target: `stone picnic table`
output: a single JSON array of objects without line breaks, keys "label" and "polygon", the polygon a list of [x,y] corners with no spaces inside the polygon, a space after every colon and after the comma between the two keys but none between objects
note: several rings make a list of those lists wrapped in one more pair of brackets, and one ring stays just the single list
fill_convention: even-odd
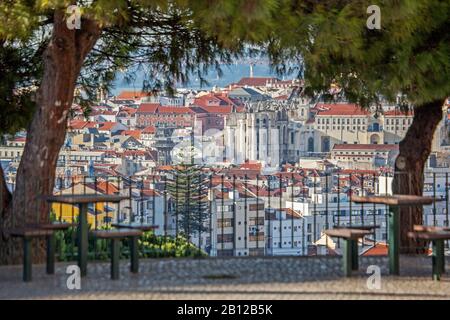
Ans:
[{"label": "stone picnic table", "polygon": [[399,261],[400,239],[400,207],[414,207],[431,204],[435,201],[439,201],[442,199],[436,199],[432,197],[409,195],[390,195],[368,196],[359,196],[353,195],[350,201],[357,203],[364,204],[368,203],[373,204],[382,204],[389,205],[388,234],[388,244],[389,266],[389,272],[393,275],[399,275]]},{"label": "stone picnic table", "polygon": [[128,199],[126,196],[114,195],[88,194],[84,194],[82,195],[58,195],[44,196],[45,201],[51,203],[55,203],[75,205],[79,206],[79,213],[77,233],[78,235],[78,265],[80,268],[81,276],[86,276],[87,272],[88,242],[88,229],[87,216],[89,204],[102,203],[120,203],[120,201]]}]

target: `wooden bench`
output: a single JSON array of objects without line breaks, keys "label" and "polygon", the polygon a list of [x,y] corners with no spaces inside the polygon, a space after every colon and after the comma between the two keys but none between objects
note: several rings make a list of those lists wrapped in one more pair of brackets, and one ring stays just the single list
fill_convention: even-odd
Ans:
[{"label": "wooden bench", "polygon": [[115,280],[120,278],[119,277],[120,245],[120,240],[127,238],[130,240],[130,259],[131,265],[130,269],[132,273],[137,273],[139,269],[138,250],[138,238],[144,233],[140,230],[134,229],[127,229],[123,228],[121,229],[99,230],[94,230],[89,233],[95,238],[102,239],[111,239],[111,279]]},{"label": "wooden bench", "polygon": [[420,232],[428,232],[445,231],[450,231],[450,227],[431,226],[419,225],[414,225],[413,230],[413,231]]},{"label": "wooden bench", "polygon": [[413,232],[409,232],[408,235],[411,238],[417,240],[431,241],[433,249],[432,256],[432,278],[435,280],[440,280],[441,276],[445,271],[444,243],[444,240],[450,240],[450,231],[415,231]]},{"label": "wooden bench", "polygon": [[358,270],[358,240],[372,233],[370,230],[357,229],[349,228],[336,228],[323,231],[325,234],[331,237],[340,238],[344,239],[343,262],[343,269],[345,276],[350,277],[352,270]]},{"label": "wooden bench", "polygon": [[157,225],[148,224],[142,223],[138,223],[134,222],[136,223],[112,223],[111,226],[118,229],[124,229],[122,228],[129,229],[136,229],[145,232],[151,231],[159,228],[159,226]]},{"label": "wooden bench", "polygon": [[335,226],[332,228],[337,229],[352,229],[365,230],[373,232],[376,228],[377,229],[381,227],[378,225],[357,225],[347,226],[341,225],[343,226]]},{"label": "wooden bench", "polygon": [[30,225],[35,228],[54,231],[46,237],[47,241],[47,261],[46,270],[47,274],[54,274],[55,270],[55,255],[56,241],[54,232],[59,231],[63,231],[76,226],[76,223],[70,223],[58,221],[54,221],[56,222],[52,222],[44,224],[40,224]]},{"label": "wooden bench", "polygon": [[22,228],[15,228],[8,230],[8,234],[12,237],[19,238],[23,238],[23,281],[28,282],[32,281],[32,238],[41,238],[48,237],[52,236],[53,232],[52,230],[47,230],[39,228],[26,226]]}]

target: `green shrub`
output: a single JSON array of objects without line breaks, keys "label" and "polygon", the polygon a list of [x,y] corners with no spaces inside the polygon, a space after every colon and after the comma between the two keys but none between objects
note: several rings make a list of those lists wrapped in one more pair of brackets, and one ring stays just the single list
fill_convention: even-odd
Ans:
[{"label": "green shrub", "polygon": [[[140,238],[138,242],[139,258],[153,258],[176,257],[205,257],[207,254],[188,241],[184,236],[180,235],[178,237],[158,236],[151,232],[146,232]],[[76,259],[77,251],[77,227],[62,231],[56,232],[56,252],[59,261],[72,261]],[[105,239],[96,239],[89,237],[89,251],[88,255],[89,259],[102,261],[110,259],[110,242]],[[128,239],[121,240],[121,259],[129,258],[130,253]],[[109,229],[107,226],[101,229]]]}]

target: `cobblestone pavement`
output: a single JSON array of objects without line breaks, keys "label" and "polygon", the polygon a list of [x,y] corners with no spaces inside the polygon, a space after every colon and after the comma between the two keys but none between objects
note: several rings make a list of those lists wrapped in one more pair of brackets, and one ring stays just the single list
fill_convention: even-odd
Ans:
[{"label": "cobblestone pavement", "polygon": [[[425,257],[401,256],[401,277],[387,276],[387,257],[361,257],[360,262],[360,269],[352,278],[344,278],[341,268],[342,262],[340,257],[321,257],[212,258],[202,259],[155,259],[141,260],[141,269],[139,274],[130,274],[128,261],[121,260],[121,279],[116,281],[110,280],[110,263],[97,263],[91,262],[88,266],[88,276],[81,281],[82,290],[69,290],[66,283],[68,275],[65,273],[68,263],[58,263],[55,276],[45,275],[45,265],[33,266],[33,282],[24,284],[21,280],[21,266],[0,266],[0,299],[221,299],[410,299],[450,299],[450,275],[444,275],[440,282],[431,281],[431,258]],[[381,269],[381,289],[368,289],[366,269],[369,265],[378,265]],[[450,260],[447,256],[447,266]]]}]

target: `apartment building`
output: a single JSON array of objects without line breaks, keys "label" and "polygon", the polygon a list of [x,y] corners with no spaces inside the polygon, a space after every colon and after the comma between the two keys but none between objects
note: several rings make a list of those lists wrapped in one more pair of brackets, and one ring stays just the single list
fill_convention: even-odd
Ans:
[{"label": "apartment building", "polygon": [[212,202],[212,231],[211,256],[244,256],[265,255],[265,219],[264,206],[263,202],[255,197],[243,195],[236,191],[231,192],[215,192],[215,196]]},{"label": "apartment building", "polygon": [[332,149],[330,159],[334,161],[338,167],[346,169],[359,169],[372,170],[380,167],[387,166],[393,167],[395,159],[398,153],[398,145],[394,144],[335,144]]},{"label": "apartment building", "polygon": [[305,220],[302,215],[298,212],[289,208],[276,209],[270,208],[266,208],[266,255],[270,255],[274,256],[281,255],[293,255],[297,256],[306,254],[305,244],[306,240],[305,224]]}]

